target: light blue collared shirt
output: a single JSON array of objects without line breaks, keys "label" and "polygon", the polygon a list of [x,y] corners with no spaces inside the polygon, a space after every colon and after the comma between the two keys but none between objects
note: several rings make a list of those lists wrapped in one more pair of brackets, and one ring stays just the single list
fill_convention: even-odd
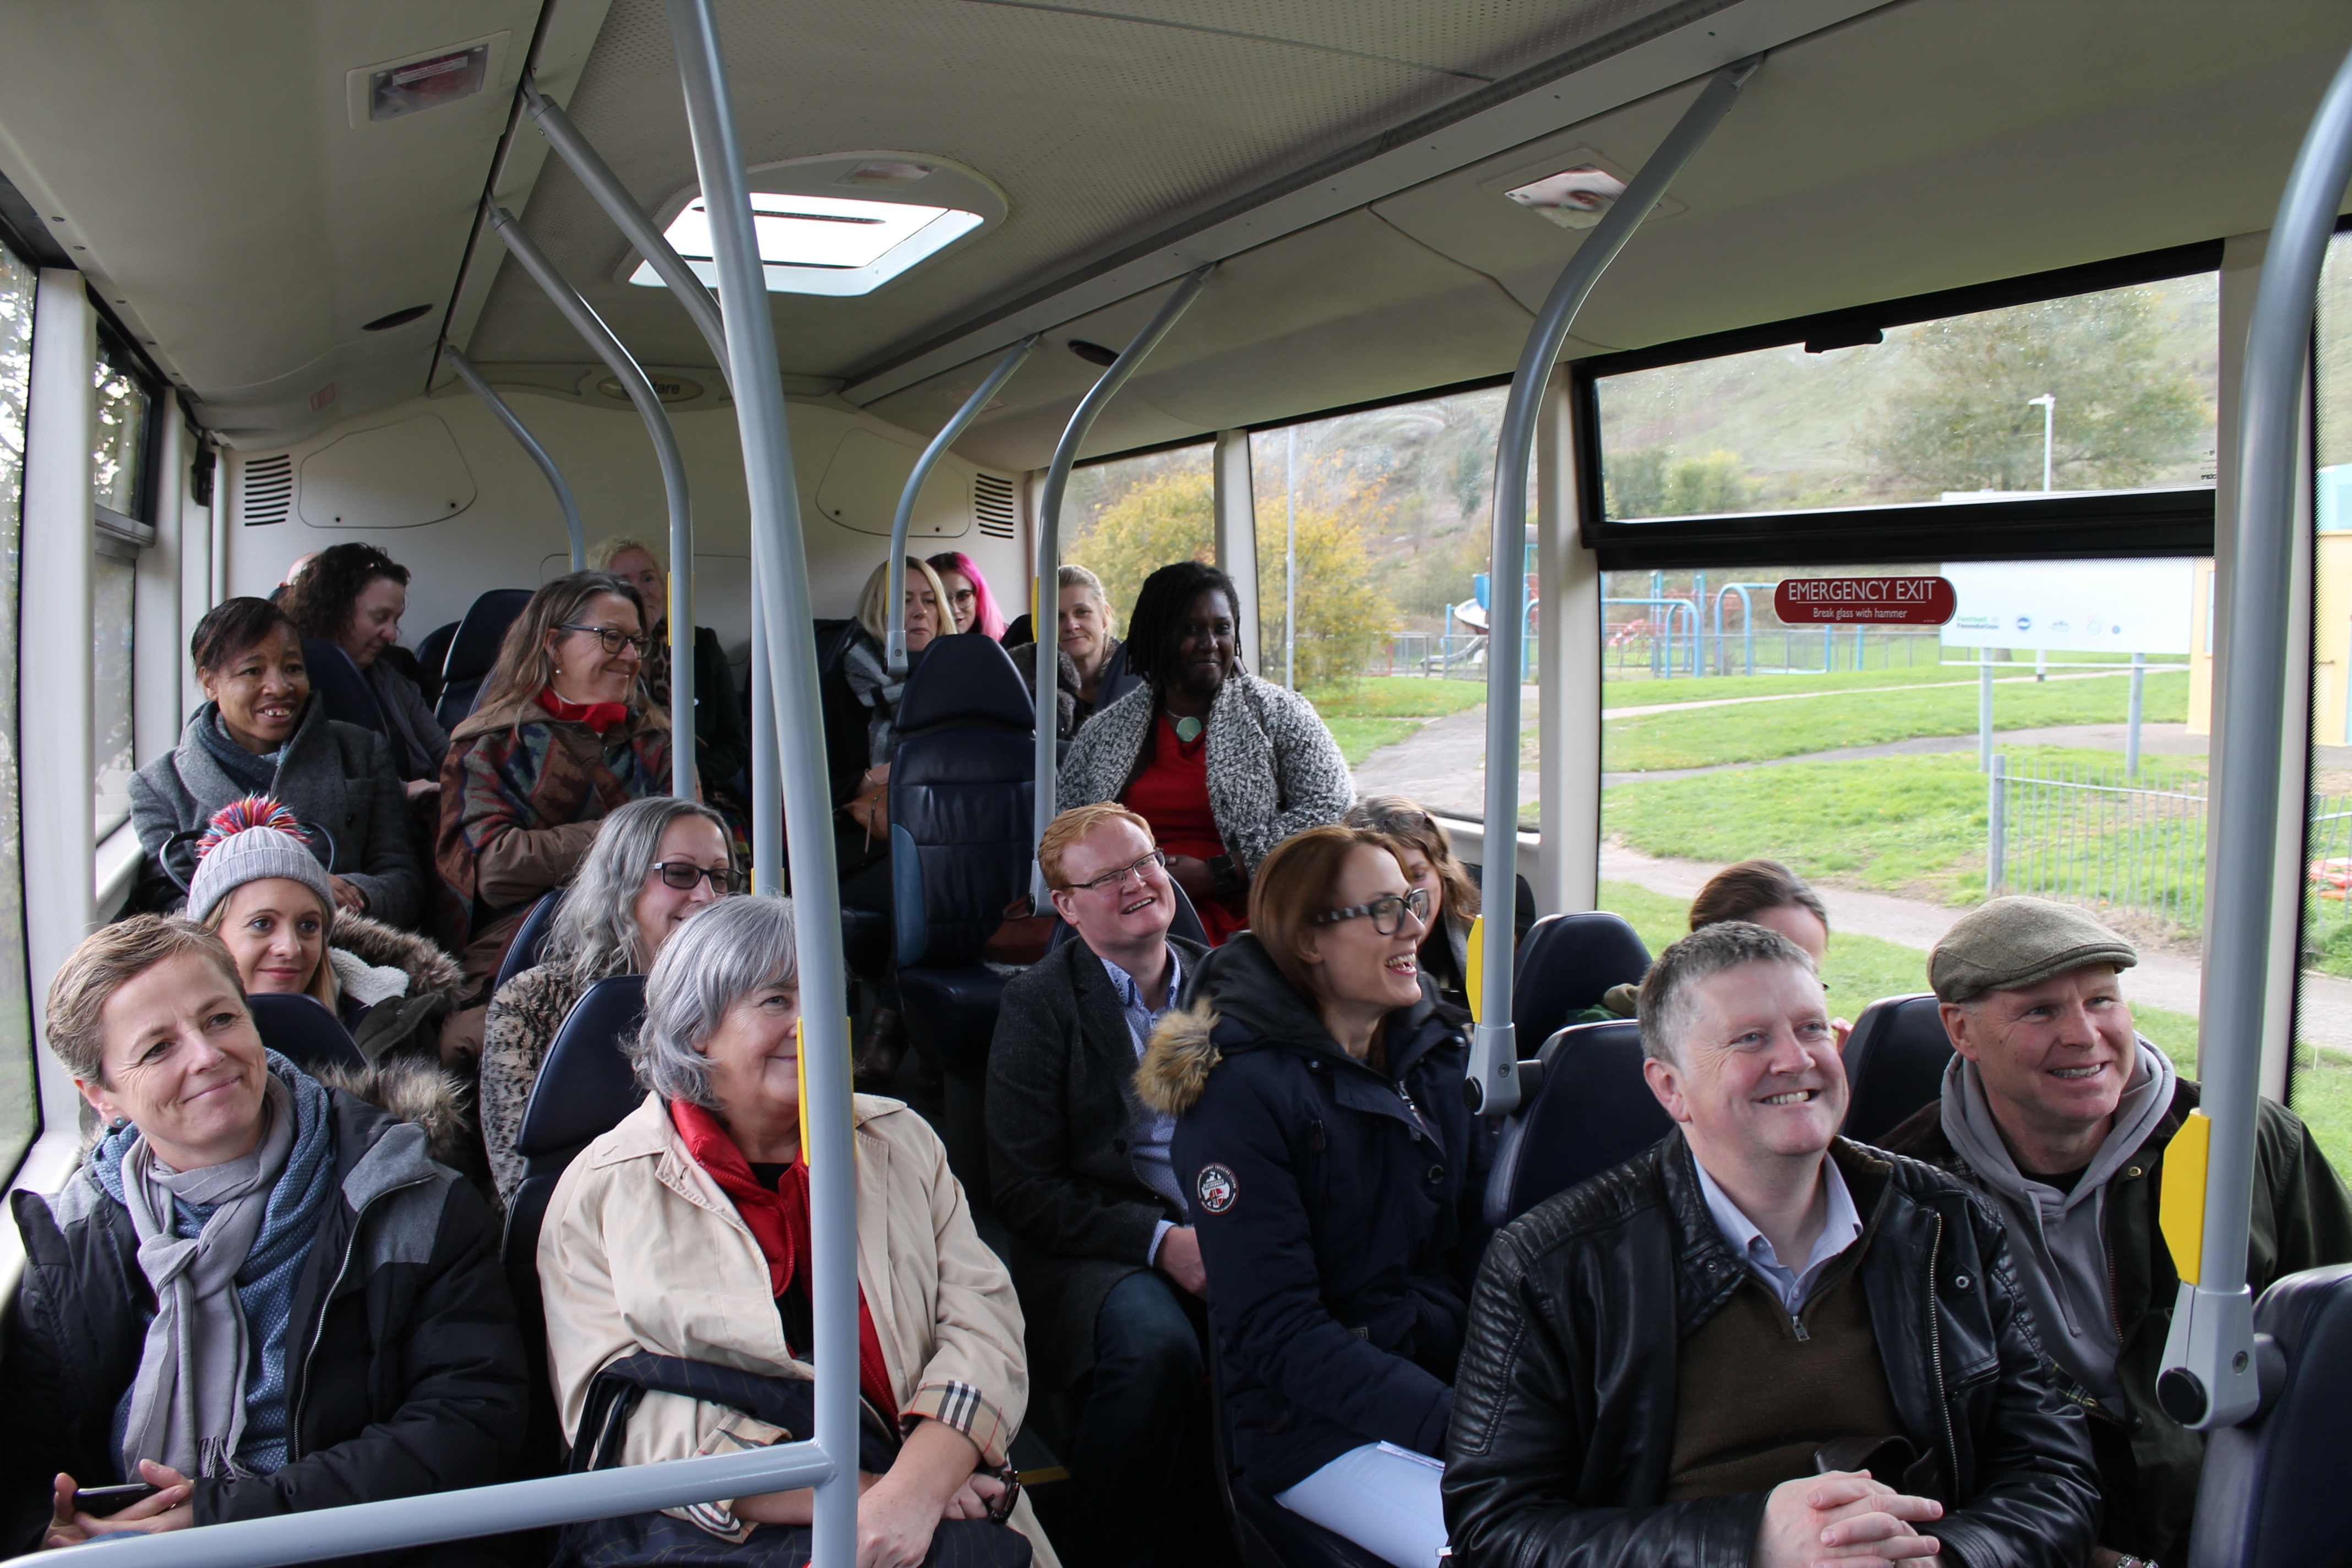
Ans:
[{"label": "light blue collared shirt", "polygon": [[1861,1237],[1864,1227],[1835,1162],[1824,1156],[1822,1167],[1828,1207],[1824,1224],[1801,1269],[1791,1270],[1778,1258],[1771,1244],[1695,1157],[1694,1163],[1707,1207],[1726,1242],[1774,1293],[1792,1318],[1798,1315],[1811,1287],[1829,1266]]},{"label": "light blue collared shirt", "polygon": [[[1171,1148],[1175,1118],[1136,1101],[1130,1160],[1139,1181],[1183,1212],[1184,1203],[1173,1173]],[[1164,997],[1145,997],[1134,977],[1112,961],[1096,954],[1111,981],[1124,1013],[1139,1063],[1144,1053],[1152,1029],[1160,1018],[1176,1006],[1181,976],[1181,957],[1171,943],[1167,949],[1169,966]],[[1156,1226],[1147,1251],[1146,1264],[1153,1262],[1166,1233],[1176,1226],[1164,1218]]]}]

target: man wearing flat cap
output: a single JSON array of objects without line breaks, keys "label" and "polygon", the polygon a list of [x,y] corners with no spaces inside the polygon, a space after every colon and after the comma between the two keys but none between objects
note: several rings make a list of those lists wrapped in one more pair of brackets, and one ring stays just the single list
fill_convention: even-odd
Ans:
[{"label": "man wearing flat cap", "polygon": [[[1993,900],[1955,922],[1928,957],[1929,979],[1955,1052],[1937,1102],[1924,1108],[1885,1138],[1887,1149],[1934,1163],[1974,1184],[1997,1205],[2011,1234],[2010,1252],[2059,1384],[2087,1413],[2106,1508],[2094,1568],[2144,1563],[2185,1565],[2204,1438],[2164,1415],[2154,1394],[2179,1282],[2157,1221],[2166,1146],[2200,1100],[2200,1089],[2134,1029],[2118,976],[2138,961],[2133,945],[2077,909],[2048,900],[2011,896]],[[2247,1280],[2257,1295],[2279,1276],[2352,1258],[2352,1200],[2298,1118],[2273,1100],[2261,1100]]]}]

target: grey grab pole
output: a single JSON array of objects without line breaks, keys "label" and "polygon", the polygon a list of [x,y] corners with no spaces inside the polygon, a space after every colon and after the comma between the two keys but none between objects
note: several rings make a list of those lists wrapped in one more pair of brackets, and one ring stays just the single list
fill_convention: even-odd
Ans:
[{"label": "grey grab pole", "polygon": [[619,340],[504,208],[492,207],[491,226],[573,327],[614,372],[635,405],[651,439],[662,476],[667,503],[670,563],[668,615],[671,654],[671,793],[677,798],[692,799],[695,792],[694,698],[691,597],[692,524],[686,471],[668,416],[641,367]]},{"label": "grey grab pole", "polygon": [[2127,710],[2126,775],[2135,776],[2139,773],[2146,668],[2145,653],[2134,653]]},{"label": "grey grab pole", "polygon": [[576,500],[553,459],[506,402],[454,344],[444,340],[441,353],[468,387],[489,407],[497,418],[541,470],[554,492],[564,519],[569,542],[571,568],[574,573],[585,568],[585,549],[583,531]]},{"label": "grey grab pole", "polygon": [[[715,298],[562,109],[538,90],[535,81],[527,72],[522,86],[526,109],[554,150],[677,299],[702,334],[731,389],[730,362],[721,314]],[[751,584],[751,727],[752,890],[775,895],[783,889],[781,788],[776,773],[775,721],[761,583],[755,572]]]},{"label": "grey grab pole", "polygon": [[1979,773],[1990,773],[1992,759],[1993,711],[1993,669],[1990,648],[1980,647],[1979,686]]},{"label": "grey grab pole", "polygon": [[[1507,910],[1516,881],[1520,700],[1526,564],[1527,480],[1540,397],[1578,310],[1600,277],[1685,164],[1718,124],[1762,59],[1759,54],[1718,70],[1601,221],[1586,235],[1555,283],[1526,342],[1514,374],[1498,440],[1492,514],[1483,882],[1498,909]],[[1465,1092],[1473,1112],[1501,1115],[1517,1108],[1523,1095],[1511,1010],[1514,967],[1513,922],[1504,918],[1483,921],[1484,960],[1479,1012]]]},{"label": "grey grab pole", "polygon": [[[895,512],[887,565],[886,661],[887,673],[894,679],[904,676],[908,662],[905,623],[905,561],[911,514],[921,488],[942,456],[965,431],[1000,389],[1020,367],[1043,336],[1034,332],[1013,346],[928,445],[916,462],[905,485]],[[941,616],[950,616],[950,606],[937,606]]]},{"label": "grey grab pole", "polygon": [[[1060,514],[1076,451],[1097,416],[1198,297],[1216,264],[1211,263],[1188,274],[1144,327],[1078,403],[1054,452],[1042,494],[1036,545],[1033,614],[1041,658],[1049,647],[1045,635],[1056,623]],[[1040,686],[1035,731],[1033,850],[1055,815],[1058,752],[1055,725],[1047,719],[1046,688]],[[1033,864],[1032,895],[1036,910],[1048,907],[1043,870]]]},{"label": "grey grab pole", "polygon": [[[163,1533],[106,1537],[107,1561],[141,1568],[276,1568],[359,1553],[400,1551],[457,1541],[817,1485],[837,1475],[835,1465],[814,1443],[803,1441],[740,1452],[475,1488],[220,1523]],[[59,1561],[46,1551],[11,1559],[7,1568],[29,1568]]]},{"label": "grey grab pole", "polygon": [[2300,689],[2305,672],[2289,670],[2289,622],[2298,449],[2317,280],[2339,202],[2352,175],[2352,54],[2346,57],[2320,104],[2285,184],[2269,238],[2248,331],[2242,385],[2237,497],[2239,540],[2233,575],[2217,804],[2211,818],[2210,952],[2199,1034],[2204,1113],[2211,1120],[2199,1279],[2181,1282],[2157,1392],[2166,1412],[2185,1426],[2211,1432],[2254,1415],[2262,1403],[2246,1267],[2279,820],[2280,753],[2290,680]]},{"label": "grey grab pole", "polygon": [[858,1298],[849,1029],[829,785],[823,759],[821,708],[803,542],[773,329],[726,68],[709,0],[666,0],[699,180],[709,215],[747,481],[755,574],[762,585],[765,658],[770,661],[774,726],[794,899],[803,1013],[803,1119],[810,1151],[815,1439],[837,1468],[815,1491],[812,1561],[819,1568],[852,1568],[857,1553]]}]

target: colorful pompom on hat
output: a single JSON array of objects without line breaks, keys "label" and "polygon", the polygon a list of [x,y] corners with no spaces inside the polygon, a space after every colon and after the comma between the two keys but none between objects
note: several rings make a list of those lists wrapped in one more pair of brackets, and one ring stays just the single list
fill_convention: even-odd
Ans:
[{"label": "colorful pompom on hat", "polygon": [[196,846],[197,863],[189,889],[186,915],[201,922],[236,889],[254,880],[275,878],[298,881],[316,893],[331,926],[336,905],[327,871],[309,847],[308,837],[295,815],[283,804],[265,796],[247,796],[227,805],[213,815]]}]

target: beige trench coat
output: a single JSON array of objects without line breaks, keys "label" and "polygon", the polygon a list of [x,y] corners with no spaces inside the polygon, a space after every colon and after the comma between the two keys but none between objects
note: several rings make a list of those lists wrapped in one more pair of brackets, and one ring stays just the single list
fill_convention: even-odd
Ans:
[{"label": "beige trench coat", "polygon": [[[767,1265],[751,1232],[716,1181],[691,1160],[661,1100],[654,1096],[574,1159],[551,1197],[539,1247],[551,1372],[566,1440],[574,1440],[593,1375],[610,1362],[640,1350],[775,1376],[814,1376],[810,1364],[791,1357],[769,1289]],[[948,1169],[943,1146],[921,1117],[897,1100],[857,1095],[854,1107],[857,1177],[857,1272],[903,1420],[940,1419],[972,1439],[989,1466],[1001,1465],[1025,1409],[1028,1388],[1022,1312],[1007,1271],[977,1234],[963,1191]],[[673,1394],[649,1391],[627,1424],[623,1461],[637,1465],[768,1445],[787,1435],[738,1410]],[[740,1538],[750,1532],[724,1502],[672,1511],[715,1533]],[[1033,1542],[1038,1568],[1059,1568],[1024,1494],[1010,1521]]]}]

